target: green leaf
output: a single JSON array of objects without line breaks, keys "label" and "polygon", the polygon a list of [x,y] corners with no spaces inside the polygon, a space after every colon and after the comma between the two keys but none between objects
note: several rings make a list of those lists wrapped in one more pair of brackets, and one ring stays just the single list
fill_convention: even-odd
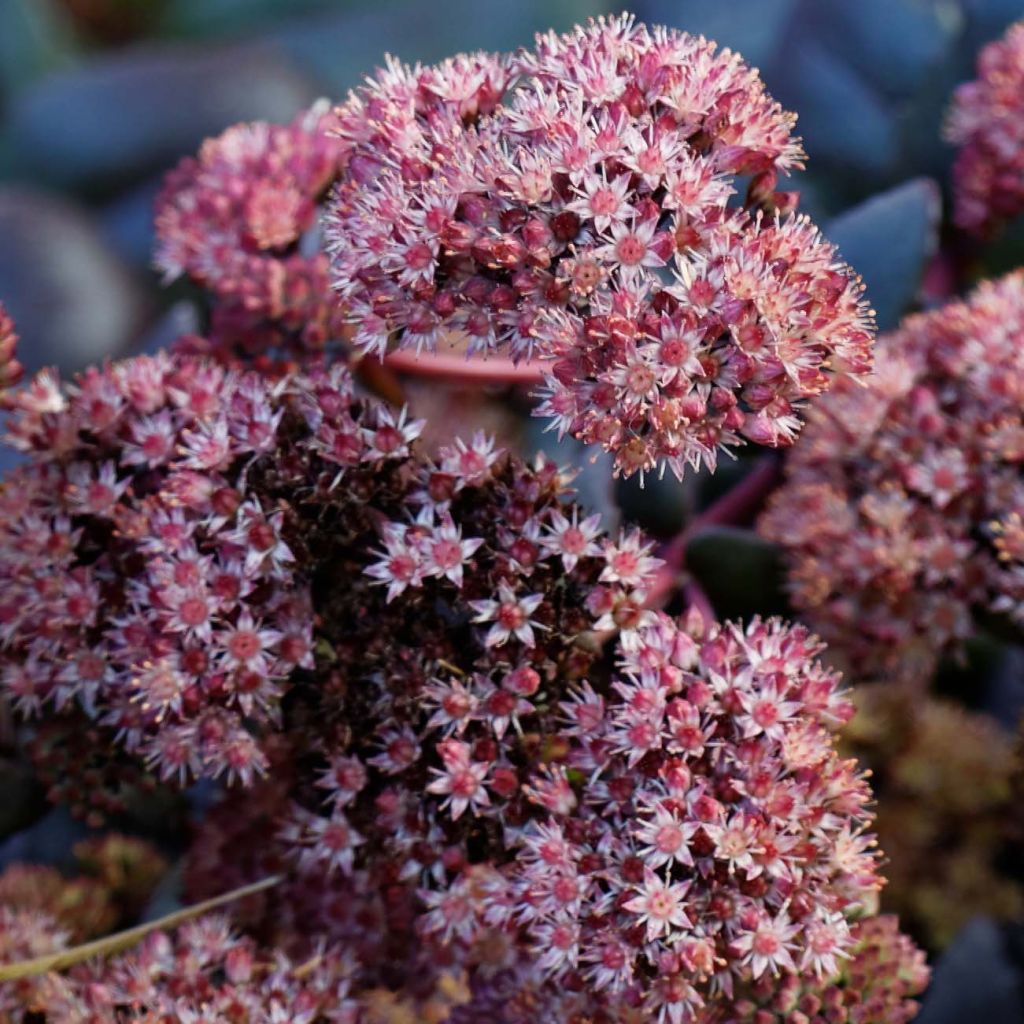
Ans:
[{"label": "green leaf", "polygon": [[708,596],[720,619],[748,619],[754,615],[789,615],[790,610],[784,591],[785,573],[780,549],[751,531],[733,527],[717,526],[703,529],[696,533],[687,546],[685,556],[686,568]]}]

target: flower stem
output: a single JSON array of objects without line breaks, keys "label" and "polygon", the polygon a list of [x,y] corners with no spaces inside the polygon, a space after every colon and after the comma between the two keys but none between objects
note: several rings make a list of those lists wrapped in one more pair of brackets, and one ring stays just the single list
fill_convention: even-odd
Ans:
[{"label": "flower stem", "polygon": [[[665,548],[661,555],[664,561],[646,601],[648,607],[660,607],[678,586],[685,571],[685,553],[690,540],[700,531],[710,526],[746,524],[752,519],[778,481],[780,474],[780,464],[776,457],[770,455],[763,458],[745,477],[693,519]],[[686,586],[695,587],[706,604],[707,600],[702,589],[691,580]]]},{"label": "flower stem", "polygon": [[430,378],[444,378],[456,383],[511,384],[527,385],[542,383],[545,373],[552,364],[544,359],[517,363],[502,357],[469,357],[459,354],[431,353],[417,353],[407,350],[396,350],[387,353],[383,358],[382,363],[392,371]]},{"label": "flower stem", "polygon": [[131,948],[153,931],[172,928],[186,921],[223,905],[275,886],[282,880],[283,876],[275,875],[171,913],[160,918],[69,949],[18,962],[0,965],[0,983],[55,971],[60,971],[94,957],[109,956]]}]

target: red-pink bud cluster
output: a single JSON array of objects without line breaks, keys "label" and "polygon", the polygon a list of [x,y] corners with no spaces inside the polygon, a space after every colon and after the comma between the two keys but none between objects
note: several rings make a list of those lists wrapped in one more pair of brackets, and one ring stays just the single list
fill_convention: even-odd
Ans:
[{"label": "red-pink bud cluster", "polygon": [[15,357],[17,347],[18,337],[12,320],[6,311],[2,303],[0,303],[0,402],[5,390],[18,384],[23,374],[23,368]]},{"label": "red-pink bud cluster", "polygon": [[[755,71],[701,38],[642,26],[625,17],[599,20],[570,34],[540,36],[535,47],[509,58],[470,55],[427,69],[392,63],[337,111],[336,132],[348,148],[347,170],[329,210],[328,233],[334,279],[354,324],[356,345],[381,354],[392,344],[427,351],[451,343],[482,354],[505,349],[513,358],[553,360],[540,410],[558,429],[614,452],[616,469],[626,475],[666,464],[679,475],[745,438],[772,446],[791,443],[799,428],[799,406],[828,388],[834,370],[867,371],[873,334],[858,282],[806,218],[779,217],[795,205],[791,196],[773,192],[777,175],[799,166],[802,151],[790,132],[794,119],[768,97]],[[738,175],[754,176],[744,203],[731,205]]]},{"label": "red-pink bud cluster", "polygon": [[344,329],[338,305],[329,285],[327,257],[320,251],[319,211],[324,198],[340,171],[342,147],[324,131],[331,118],[323,103],[303,113],[288,125],[241,124],[204,143],[196,158],[187,158],[169,174],[156,204],[156,265],[168,280],[186,275],[207,290],[211,299],[204,348],[226,359],[317,353]]},{"label": "red-pink bud cluster", "polygon": [[930,976],[923,953],[905,936],[900,934],[896,917],[885,915],[858,921],[850,928],[855,944],[849,959],[843,961],[839,976],[820,983],[808,977],[790,976],[778,982],[763,980],[747,998],[739,1000],[729,1013],[708,1017],[709,1024],[869,1024],[907,1024],[916,1017],[919,1007],[914,997],[924,991]]},{"label": "red-pink bud cluster", "polygon": [[1018,628],[1024,624],[1024,365],[1024,271],[982,284],[969,298],[911,318],[880,343],[877,375],[867,388],[844,384],[822,401],[787,464],[788,482],[775,496],[760,525],[765,536],[782,544],[789,562],[792,599],[811,625],[848,657],[859,675],[900,672],[918,676],[930,672],[939,654],[954,649],[974,631],[972,612],[1005,614]]},{"label": "red-pink bud cluster", "polygon": [[961,148],[954,167],[955,219],[958,225],[981,236],[990,235],[1001,226],[1024,212],[1024,21],[1010,27],[1004,36],[983,48],[977,59],[977,79],[959,86],[955,93],[946,128],[947,140]]}]

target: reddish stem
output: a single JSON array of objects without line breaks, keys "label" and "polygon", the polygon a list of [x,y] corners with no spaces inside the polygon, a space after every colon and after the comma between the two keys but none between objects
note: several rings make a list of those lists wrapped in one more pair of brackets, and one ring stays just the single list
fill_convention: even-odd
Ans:
[{"label": "reddish stem", "polygon": [[[647,607],[660,607],[676,588],[685,569],[685,553],[690,540],[703,529],[717,525],[741,525],[750,522],[778,481],[780,474],[780,465],[775,457],[766,455],[750,473],[693,519],[665,548],[661,555],[665,563],[661,568],[646,601]],[[710,604],[702,588],[692,580],[684,586],[692,590],[694,601],[702,600],[709,609]]]},{"label": "reddish stem", "polygon": [[504,384],[514,384],[525,385],[542,383],[545,373],[552,365],[549,361],[537,360],[518,363],[504,357],[468,357],[464,355],[425,352],[418,354],[409,350],[396,350],[387,353],[383,358],[382,363],[393,371],[430,378],[443,378],[459,383]]}]

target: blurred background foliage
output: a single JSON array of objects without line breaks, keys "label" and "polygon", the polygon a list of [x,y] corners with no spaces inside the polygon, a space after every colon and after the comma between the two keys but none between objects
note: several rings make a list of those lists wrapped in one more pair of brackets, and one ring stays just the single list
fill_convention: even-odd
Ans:
[{"label": "blurred background foliage", "polygon": [[[189,307],[176,289],[163,290],[151,268],[152,204],[164,172],[209,136],[242,119],[283,121],[320,96],[339,99],[390,52],[407,61],[432,61],[464,49],[512,49],[548,27],[563,30],[590,16],[622,9],[596,0],[27,0],[0,0],[0,294],[20,328],[22,360],[30,371],[51,363],[71,371],[98,360],[156,348],[191,325]],[[906,311],[940,301],[972,280],[1024,264],[1024,234],[1019,225],[994,246],[978,251],[948,227],[949,172],[954,151],[940,137],[944,112],[954,85],[971,77],[977,50],[1024,14],[1024,0],[637,0],[630,9],[640,18],[707,35],[759,67],[772,95],[798,115],[809,167],[792,182],[808,212],[863,276],[881,328],[892,328]],[[1021,808],[984,773],[991,741],[942,709],[929,712],[929,730],[879,730],[877,701],[852,735],[853,752],[890,768],[896,797],[884,817],[890,835],[907,837],[901,874],[929,864],[929,845],[941,841],[917,820],[921,807],[937,800],[927,766],[956,746],[963,775],[985,790],[984,826]],[[951,937],[966,915],[933,924],[938,946],[951,940],[923,1014],[924,1022],[1024,1020],[1024,934],[979,917]],[[687,561],[721,616],[786,611],[777,553],[748,531],[719,527],[694,536]],[[744,457],[710,477],[609,487],[605,467],[587,468],[580,485],[585,500],[638,521],[661,537],[672,536],[700,508],[747,471],[756,458]],[[982,708],[1008,721],[1024,703],[1024,671],[1018,649],[985,642],[943,673],[940,691],[949,696],[983,692]],[[0,847],[0,863],[22,858],[53,860],[56,847],[70,848],[68,822],[52,818]],[[481,409],[475,397],[454,414],[467,427],[523,411],[506,401],[500,413]],[[525,444],[543,444],[538,425],[525,427]],[[8,792],[31,793],[31,787],[13,783]],[[932,908],[909,907],[924,921]],[[963,888],[989,883],[970,876]],[[972,872],[970,856],[956,870]]]}]

